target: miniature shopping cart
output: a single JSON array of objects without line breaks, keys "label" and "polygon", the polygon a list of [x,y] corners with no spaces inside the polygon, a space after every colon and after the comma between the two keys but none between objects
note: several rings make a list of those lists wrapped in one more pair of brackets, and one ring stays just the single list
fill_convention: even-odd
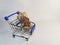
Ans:
[{"label": "miniature shopping cart", "polygon": [[[32,34],[35,28],[35,23],[34,22],[30,22],[32,26],[32,28],[26,29],[22,27],[20,22],[17,18],[17,17],[20,12],[18,11],[14,13],[13,13],[10,15],[9,16],[5,16],[4,18],[9,24],[13,30],[12,35],[15,39],[15,36],[21,37],[26,39],[28,41],[29,38]],[[23,31],[26,30],[30,30],[26,32]]]}]

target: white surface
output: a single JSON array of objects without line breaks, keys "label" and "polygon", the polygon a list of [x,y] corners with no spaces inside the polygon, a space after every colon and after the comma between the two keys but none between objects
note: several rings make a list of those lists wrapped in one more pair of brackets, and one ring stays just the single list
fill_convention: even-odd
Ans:
[{"label": "white surface", "polygon": [[[60,0],[0,0],[0,45],[60,45]],[[19,10],[24,11],[26,11],[27,12],[29,17],[32,21],[36,23],[36,28],[33,34],[30,38],[28,42],[27,42],[24,40],[18,37],[14,38],[13,39],[11,35],[11,31],[12,31],[7,23],[4,19],[4,16],[8,15],[14,12],[19,11],[17,10],[21,11]]]}]

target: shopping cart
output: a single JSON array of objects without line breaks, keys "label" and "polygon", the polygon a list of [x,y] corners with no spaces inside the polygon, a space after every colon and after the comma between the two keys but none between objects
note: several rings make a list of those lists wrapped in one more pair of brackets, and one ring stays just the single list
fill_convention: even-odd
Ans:
[{"label": "shopping cart", "polygon": [[[28,41],[29,38],[32,34],[35,28],[35,23],[34,22],[30,22],[32,26],[32,28],[26,29],[23,27],[22,27],[20,22],[17,18],[18,14],[22,12],[17,11],[17,12],[14,13],[8,16],[5,16],[4,18],[9,24],[13,30],[12,35],[15,39],[15,36],[21,37],[26,39]],[[29,30],[25,32],[24,31],[24,30]]]}]

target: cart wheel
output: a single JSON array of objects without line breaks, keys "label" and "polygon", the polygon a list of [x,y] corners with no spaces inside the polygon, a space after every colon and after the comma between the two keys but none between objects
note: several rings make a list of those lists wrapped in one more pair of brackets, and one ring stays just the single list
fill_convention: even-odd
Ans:
[{"label": "cart wheel", "polygon": [[24,38],[26,39],[27,42],[28,40],[28,38]]},{"label": "cart wheel", "polygon": [[15,35],[13,33],[13,38],[15,38]]}]

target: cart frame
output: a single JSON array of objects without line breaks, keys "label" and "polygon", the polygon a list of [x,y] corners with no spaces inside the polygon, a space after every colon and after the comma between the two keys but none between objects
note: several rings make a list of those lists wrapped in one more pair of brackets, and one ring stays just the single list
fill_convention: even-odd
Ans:
[{"label": "cart frame", "polygon": [[[13,13],[8,16],[5,16],[4,18],[10,25],[20,27],[22,31],[23,27],[19,26],[20,22],[19,21],[15,24],[13,24],[11,23],[17,20],[18,19],[12,20],[14,21],[9,22],[9,18],[14,15],[16,14],[19,15],[17,14],[22,13],[18,11],[14,13]],[[33,25],[29,33],[30,33],[30,37],[31,36],[35,28],[36,24],[33,22],[31,22]],[[16,32],[12,33],[12,35],[15,39],[15,36],[21,37],[26,39],[28,41],[29,38],[22,36],[17,35],[13,34]]]}]

